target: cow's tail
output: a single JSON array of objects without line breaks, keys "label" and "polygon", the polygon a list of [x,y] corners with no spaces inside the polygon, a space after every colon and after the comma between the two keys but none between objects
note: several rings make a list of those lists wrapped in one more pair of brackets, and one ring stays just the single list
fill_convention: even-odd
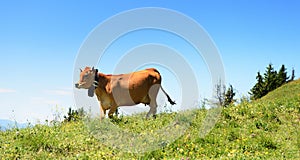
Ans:
[{"label": "cow's tail", "polygon": [[163,88],[162,86],[160,87],[161,89],[167,97],[168,100],[171,105],[177,104],[174,102],[176,101],[173,101]]}]

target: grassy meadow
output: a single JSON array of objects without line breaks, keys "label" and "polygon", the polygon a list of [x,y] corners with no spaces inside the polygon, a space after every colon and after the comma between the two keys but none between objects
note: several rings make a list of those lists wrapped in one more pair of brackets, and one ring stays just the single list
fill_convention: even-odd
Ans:
[{"label": "grassy meadow", "polygon": [[[300,159],[300,79],[282,86],[260,99],[252,102],[244,101],[237,105],[233,105],[223,109],[221,115],[213,129],[204,137],[199,137],[199,131],[202,125],[203,120],[208,111],[204,109],[200,109],[194,110],[189,126],[179,138],[174,141],[165,140],[159,149],[143,153],[133,153],[125,152],[120,149],[106,145],[103,135],[99,140],[93,136],[83,120],[61,123],[57,123],[50,125],[38,125],[21,129],[16,128],[5,131],[0,131],[0,159]],[[150,134],[160,128],[166,127],[178,117],[178,113],[164,113],[157,115],[156,119],[145,120],[141,115],[127,116],[113,121],[114,125],[132,132],[144,135]],[[167,127],[169,132],[180,130],[180,122],[177,126]],[[121,144],[124,139],[120,138],[115,140]],[[112,135],[108,134],[104,135],[109,139]]]}]

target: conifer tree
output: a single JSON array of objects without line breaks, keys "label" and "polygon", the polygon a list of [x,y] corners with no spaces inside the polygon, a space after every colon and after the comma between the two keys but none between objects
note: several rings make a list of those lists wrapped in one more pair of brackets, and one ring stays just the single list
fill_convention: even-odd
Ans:
[{"label": "conifer tree", "polygon": [[284,65],[282,65],[277,75],[277,86],[275,87],[280,87],[282,85],[286,83],[289,78],[287,75],[286,69]]},{"label": "conifer tree", "polygon": [[256,75],[257,82],[251,90],[250,90],[249,94],[251,95],[251,99],[257,99],[265,95],[266,93],[265,87],[263,86],[265,86],[262,75],[261,76],[260,72],[257,72],[257,77]]},{"label": "conifer tree", "polygon": [[[277,73],[276,69],[275,71],[272,64],[269,64],[267,67],[263,77],[262,76],[259,71],[256,77],[257,81],[257,82],[250,91],[249,94],[251,95],[251,99],[256,99],[260,98],[264,96],[269,92],[275,89],[288,82],[289,77],[287,75],[286,69],[284,65],[283,64]],[[290,78],[289,82],[290,81],[294,79],[294,70],[293,68],[291,80]]]},{"label": "conifer tree", "polygon": [[295,71],[293,67],[292,72],[291,79],[288,81],[293,81],[295,77]]},{"label": "conifer tree", "polygon": [[215,85],[215,97],[217,101],[217,103],[221,106],[226,107],[230,104],[234,102],[234,99],[235,93],[231,84],[230,86],[226,91],[226,86],[223,84],[222,83],[220,79],[218,83],[218,84]]},{"label": "conifer tree", "polygon": [[273,90],[277,88],[277,73],[274,69],[272,64],[271,65],[270,63],[266,69],[266,73],[264,73],[264,86],[266,91],[268,92]]},{"label": "conifer tree", "polygon": [[233,89],[233,87],[234,86],[230,85],[226,92],[224,100],[224,102],[223,106],[226,107],[235,101],[234,100],[235,93]]}]

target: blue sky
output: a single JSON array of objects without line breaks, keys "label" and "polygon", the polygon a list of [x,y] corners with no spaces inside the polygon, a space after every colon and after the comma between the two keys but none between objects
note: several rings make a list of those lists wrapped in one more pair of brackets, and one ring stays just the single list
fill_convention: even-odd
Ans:
[{"label": "blue sky", "polygon": [[[224,1],[188,1],[170,0],[162,1],[158,0],[102,1],[58,1],[0,1],[0,52],[1,58],[0,101],[0,119],[11,119],[23,122],[27,120],[31,121],[51,119],[56,111],[61,112],[66,111],[68,107],[74,107],[74,102],[72,94],[73,88],[73,70],[79,48],[91,31],[101,23],[114,15],[127,10],[143,7],[159,7],[171,9],[182,13],[198,22],[207,32],[213,40],[221,55],[226,75],[226,83],[232,84],[237,91],[239,96],[246,94],[254,84],[257,71],[263,72],[269,63],[273,63],[276,70],[281,64],[285,64],[290,75],[292,67],[296,69],[296,78],[300,75],[299,67],[300,51],[300,2],[292,0],[281,1],[277,0],[269,0],[261,1],[257,0],[243,1],[228,0]],[[168,34],[164,39],[156,39],[155,34],[159,37],[164,34],[157,31],[135,32],[127,39],[115,43],[126,47],[123,52],[143,42],[167,43],[170,38],[179,43],[183,42]],[[102,64],[104,72],[111,72],[111,68],[107,67],[116,59],[106,56],[107,60]],[[177,98],[176,87],[166,84],[166,89]],[[138,43],[133,43],[135,38],[144,35],[144,39]],[[193,58],[187,56],[187,60],[193,63]],[[194,67],[200,70],[204,63]],[[178,50],[185,50],[185,47],[179,47]],[[209,81],[200,81],[204,85]],[[202,71],[205,77],[207,71]],[[205,94],[206,90],[200,92]]]}]

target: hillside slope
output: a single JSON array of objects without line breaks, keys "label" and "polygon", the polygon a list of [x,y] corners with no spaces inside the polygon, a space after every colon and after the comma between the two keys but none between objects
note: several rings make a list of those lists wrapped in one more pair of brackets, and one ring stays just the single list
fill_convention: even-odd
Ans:
[{"label": "hillside slope", "polygon": [[300,79],[296,80],[295,80],[284,85],[269,93],[265,96],[261,98],[261,100],[274,101],[283,100],[288,101],[286,100],[296,101],[294,100],[299,100],[300,94]]},{"label": "hillside slope", "polygon": [[[161,149],[142,154],[128,153],[110,147],[102,143],[105,139],[99,140],[94,138],[90,133],[83,121],[55,124],[51,126],[40,125],[30,128],[8,130],[10,131],[0,132],[0,159],[52,159],[141,159],[247,159],[300,159],[300,145],[300,80],[298,80],[287,84],[270,93],[261,99],[250,103],[245,102],[237,106],[233,106],[223,109],[220,118],[210,133],[203,138],[199,137],[199,129],[208,110],[201,109],[197,109],[188,129],[185,134],[173,142],[167,142],[163,144]],[[139,115],[128,117],[124,117],[118,120],[114,121],[115,125],[133,132],[144,134],[148,134],[167,125],[175,119],[176,113],[169,114],[159,114],[155,120],[145,120]],[[108,134],[107,137],[114,136]]]}]

